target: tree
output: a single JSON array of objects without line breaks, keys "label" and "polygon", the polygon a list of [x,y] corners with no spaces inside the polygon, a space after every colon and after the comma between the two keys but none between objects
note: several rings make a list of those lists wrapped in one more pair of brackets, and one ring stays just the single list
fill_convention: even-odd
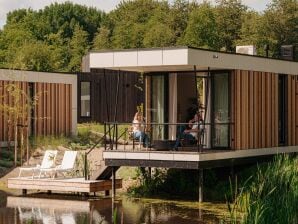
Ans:
[{"label": "tree", "polygon": [[101,27],[98,31],[98,32],[94,39],[93,44],[93,49],[99,50],[100,49],[109,49],[111,45],[110,41],[111,31],[106,27]]},{"label": "tree", "polygon": [[[85,33],[85,43],[79,41],[78,44],[88,45],[87,49],[91,45],[98,28],[100,25],[103,13],[96,9],[67,2],[60,4],[56,3],[37,11],[31,9],[27,10],[16,10],[8,14],[7,23],[0,35],[0,66],[5,68],[28,69],[47,71],[74,71],[79,69],[78,60],[81,56],[81,50],[77,50],[73,43],[75,43],[77,38],[78,32],[76,27],[79,26]],[[30,53],[34,58],[30,61]],[[48,59],[44,59],[47,54]],[[72,46],[70,50],[67,47]],[[79,55],[72,55],[77,53]]]},{"label": "tree", "polygon": [[219,44],[219,37],[218,30],[216,22],[214,10],[209,3],[204,3],[193,9],[190,14],[188,23],[185,31],[185,35],[183,39],[183,43],[195,47],[201,47],[214,49],[218,50],[220,45]]},{"label": "tree", "polygon": [[[148,24],[151,19],[155,14],[159,14],[161,8],[166,10],[169,4],[165,1],[161,2],[154,0],[136,0],[134,1],[124,1],[119,4],[115,10],[110,13],[108,17],[111,22],[112,31],[111,40],[111,47],[116,48],[140,48],[144,47],[144,37],[148,28]],[[163,20],[167,20],[164,17]]]},{"label": "tree", "polygon": [[[297,0],[273,0],[264,13],[264,19],[262,24],[262,28],[260,31],[261,40],[260,41],[269,43],[272,56],[279,56],[280,50],[280,46],[284,44],[286,45],[290,44],[294,44],[294,45],[298,43],[298,4]],[[298,52],[296,57],[298,57]]]},{"label": "tree", "polygon": [[241,28],[242,24],[242,20],[243,16],[247,9],[248,8],[244,5],[243,5],[241,0],[218,0],[218,5],[216,8],[216,20],[217,22],[220,39],[221,44],[220,42],[221,47],[225,49],[227,51],[234,51],[235,49],[235,43],[240,37]]},{"label": "tree", "polygon": [[253,11],[249,11],[243,15],[243,20],[239,36],[240,38],[241,39],[237,40],[237,46],[238,44],[245,45],[256,45],[259,43],[260,37],[260,29],[261,29],[260,25],[262,22],[262,16],[257,12]]},{"label": "tree", "polygon": [[146,23],[145,26],[145,32],[143,42],[144,47],[161,47],[172,46],[175,44],[176,40],[175,31],[171,28],[173,28],[170,23],[171,16],[170,13],[170,9],[168,4],[166,2],[158,4],[154,10],[154,13]]},{"label": "tree", "polygon": [[175,0],[173,4],[170,9],[169,18],[169,22],[168,20],[169,25],[173,31],[176,39],[176,45],[182,44],[180,42],[183,37],[184,33],[188,23],[190,11],[192,5],[189,4],[189,1],[183,0]]},{"label": "tree", "polygon": [[[27,161],[29,161],[29,143],[28,139],[29,133],[29,119],[36,119],[31,117],[31,112],[36,104],[38,99],[38,94],[35,94],[33,98],[30,95],[28,91],[28,87],[20,82],[15,81],[11,82],[8,82],[1,86],[2,90],[1,90],[4,94],[0,96],[0,110],[6,118],[7,125],[11,127],[8,130],[8,142],[10,142],[12,138],[11,134],[13,133],[14,147],[14,165],[17,166],[18,150],[18,145],[20,148],[20,161],[22,166],[24,150],[24,145],[27,150]],[[26,137],[25,146],[24,143],[24,137]]]},{"label": "tree", "polygon": [[70,54],[71,56],[68,68],[70,68],[67,70],[74,72],[80,71],[82,58],[87,52],[89,48],[88,42],[87,41],[88,33],[82,29],[79,25],[76,25],[72,39],[71,39],[69,44],[70,50]]},{"label": "tree", "polygon": [[9,54],[8,63],[7,61],[7,66],[12,69],[17,69],[37,71],[56,71],[54,59],[51,51],[49,47],[45,43],[41,42],[34,42],[32,43],[26,43],[15,49],[15,52],[11,52],[14,54]]}]

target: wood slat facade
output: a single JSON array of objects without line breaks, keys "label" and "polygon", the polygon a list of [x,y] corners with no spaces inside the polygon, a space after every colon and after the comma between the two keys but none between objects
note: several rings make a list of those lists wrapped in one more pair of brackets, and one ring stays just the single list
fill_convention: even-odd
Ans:
[{"label": "wood slat facade", "polygon": [[[0,141],[5,141],[10,139],[12,141],[14,138],[14,133],[15,131],[14,126],[12,123],[14,120],[14,114],[18,113],[18,124],[24,125],[28,124],[28,119],[21,116],[20,111],[26,109],[25,107],[27,100],[25,96],[28,92],[28,83],[24,82],[17,82],[0,80],[0,128]],[[14,88],[14,87],[18,88],[17,91],[13,91],[9,90],[12,94],[8,94],[8,88]],[[11,95],[16,93],[19,92],[18,96],[14,97]]]},{"label": "wood slat facade", "polygon": [[[279,146],[279,74],[273,73],[238,70],[234,70],[231,75],[232,106],[231,111],[231,119],[234,127],[231,130],[231,149],[267,148]],[[298,116],[296,115],[298,111],[298,84],[296,76],[290,75],[286,75],[286,126],[286,140],[285,145],[293,146],[298,144]]]},{"label": "wood slat facade", "polygon": [[[36,96],[38,99],[31,113],[28,113],[28,118],[19,119],[18,124],[28,126],[31,134],[40,135],[69,135],[72,130],[72,87],[70,84],[52,83],[41,83],[37,82],[33,83],[14,81],[6,81],[2,80],[0,83],[0,104],[13,105],[15,102],[13,97],[6,92],[5,86],[12,84],[16,84],[28,97],[32,97]],[[9,116],[12,117],[12,113],[7,113],[0,109],[0,141],[8,141],[10,136],[11,142],[14,138],[14,131],[13,126],[8,124]],[[25,105],[27,100],[26,97],[22,97],[19,102],[21,105]],[[32,94],[30,88],[34,88]]]},{"label": "wood slat facade", "polygon": [[37,105],[35,107],[34,132],[37,135],[69,135],[71,132],[72,112],[72,87],[70,84],[52,83],[34,83],[35,92],[38,97]]}]

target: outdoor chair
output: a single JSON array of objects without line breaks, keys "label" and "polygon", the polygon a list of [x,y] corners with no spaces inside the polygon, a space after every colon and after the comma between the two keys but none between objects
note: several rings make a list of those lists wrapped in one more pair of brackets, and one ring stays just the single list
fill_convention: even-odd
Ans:
[{"label": "outdoor chair", "polygon": [[42,169],[40,169],[40,173],[39,176],[41,176],[43,172],[44,173],[51,173],[52,177],[53,178],[54,178],[59,174],[57,173],[61,173],[62,175],[67,172],[72,171],[74,168],[75,163],[77,154],[77,151],[65,151],[62,161],[61,165],[55,166],[57,167]]},{"label": "outdoor chair", "polygon": [[[21,176],[22,171],[32,171],[32,178],[34,178],[35,171],[40,171],[40,169],[48,169],[53,167],[55,163],[55,161],[57,154],[57,150],[46,150],[41,164],[39,166],[39,164],[34,167],[20,167],[19,176],[20,178]],[[40,178],[40,175],[39,176]]]}]

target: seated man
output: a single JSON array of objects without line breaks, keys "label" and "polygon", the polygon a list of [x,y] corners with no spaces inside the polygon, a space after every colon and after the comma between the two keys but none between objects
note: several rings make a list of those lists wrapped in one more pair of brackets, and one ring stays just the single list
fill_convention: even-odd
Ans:
[{"label": "seated man", "polygon": [[147,134],[145,133],[144,128],[144,119],[141,113],[139,112],[137,112],[134,117],[134,119],[132,123],[132,130],[134,139],[138,139],[139,140],[143,143],[143,147],[148,147],[149,145],[149,139]]},{"label": "seated man", "polygon": [[179,147],[181,143],[181,139],[185,139],[190,141],[194,141],[198,139],[198,134],[202,129],[203,128],[198,126],[201,125],[203,120],[202,119],[200,115],[201,114],[196,113],[193,118],[188,123],[188,125],[190,129],[186,129],[181,133],[179,133],[174,146],[174,150],[178,150],[178,146]]}]

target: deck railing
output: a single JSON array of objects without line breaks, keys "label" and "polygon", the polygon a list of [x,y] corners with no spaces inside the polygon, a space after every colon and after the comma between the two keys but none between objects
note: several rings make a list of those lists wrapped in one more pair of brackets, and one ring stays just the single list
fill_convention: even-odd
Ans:
[{"label": "deck railing", "polygon": [[142,128],[149,139],[148,143],[148,147],[144,146],[140,139],[134,138],[132,130],[132,123],[104,122],[104,129],[105,135],[103,136],[104,140],[104,146],[105,150],[121,150],[128,151],[151,150],[173,150],[178,137],[180,140],[181,148],[187,151],[187,149],[195,150],[199,152],[203,149],[226,148],[224,149],[230,148],[230,134],[232,123],[225,122],[217,123],[199,123],[198,126],[197,137],[195,141],[187,141],[182,134],[184,130],[188,128],[189,123],[146,123],[142,124]]}]

